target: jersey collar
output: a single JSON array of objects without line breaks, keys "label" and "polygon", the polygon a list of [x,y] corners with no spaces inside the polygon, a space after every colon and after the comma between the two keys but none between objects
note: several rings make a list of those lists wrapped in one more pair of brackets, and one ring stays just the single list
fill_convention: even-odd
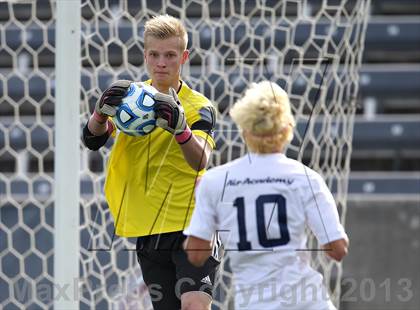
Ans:
[{"label": "jersey collar", "polygon": [[[182,80],[180,80],[180,86],[178,90],[177,91],[177,95],[181,97],[186,93],[189,89],[188,85]],[[149,79],[144,82],[145,83],[149,85],[154,86],[152,85],[152,81],[153,80]]]},{"label": "jersey collar", "polygon": [[270,159],[273,158],[284,158],[287,156],[283,153],[279,153],[281,152],[275,153],[267,153],[263,154],[259,153],[249,152],[249,154],[251,157],[252,158]]}]

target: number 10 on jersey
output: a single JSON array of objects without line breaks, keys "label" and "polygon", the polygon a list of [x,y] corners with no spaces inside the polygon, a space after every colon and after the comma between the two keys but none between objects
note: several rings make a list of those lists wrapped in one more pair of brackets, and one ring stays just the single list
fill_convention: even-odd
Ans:
[{"label": "number 10 on jersey", "polygon": [[[279,194],[269,194],[258,196],[255,202],[256,216],[256,224],[258,235],[258,240],[260,245],[265,248],[270,248],[287,244],[290,240],[290,237],[287,225],[286,200],[285,197]],[[238,231],[239,235],[239,241],[237,244],[239,252],[240,251],[252,250],[251,243],[247,238],[247,233],[245,217],[245,208],[244,197],[238,197],[233,201],[233,206],[237,208]],[[275,208],[277,208],[277,224],[279,225],[280,233],[280,238],[270,238],[267,236],[267,232],[272,220],[272,216],[274,212]],[[271,211],[270,218],[266,226],[265,213],[265,209],[266,205],[274,203],[274,206]]]}]

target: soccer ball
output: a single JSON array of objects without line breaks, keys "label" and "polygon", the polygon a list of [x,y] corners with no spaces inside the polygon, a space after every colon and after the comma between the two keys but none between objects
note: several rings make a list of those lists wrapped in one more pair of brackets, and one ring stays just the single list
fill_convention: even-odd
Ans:
[{"label": "soccer ball", "polygon": [[113,119],[118,129],[127,134],[133,136],[143,136],[148,134],[153,131],[156,126],[154,107],[155,102],[154,97],[158,91],[152,86],[141,83],[131,83],[127,93],[118,107],[115,115]]}]

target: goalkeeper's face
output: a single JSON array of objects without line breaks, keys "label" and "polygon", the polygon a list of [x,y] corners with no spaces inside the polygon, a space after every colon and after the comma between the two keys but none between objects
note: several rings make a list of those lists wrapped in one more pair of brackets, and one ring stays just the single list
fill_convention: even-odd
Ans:
[{"label": "goalkeeper's face", "polygon": [[181,65],[187,61],[188,57],[188,51],[181,48],[181,39],[178,37],[172,37],[165,39],[160,39],[153,37],[147,37],[145,44],[145,55],[144,55],[146,66],[154,87],[161,91],[167,91],[169,87],[178,88]]}]

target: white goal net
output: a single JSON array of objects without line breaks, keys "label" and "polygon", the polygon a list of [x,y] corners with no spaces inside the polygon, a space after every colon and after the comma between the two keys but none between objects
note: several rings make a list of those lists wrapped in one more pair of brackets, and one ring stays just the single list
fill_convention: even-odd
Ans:
[{"label": "white goal net", "polygon": [[[243,90],[252,82],[268,79],[277,83],[287,91],[291,99],[297,123],[294,139],[288,149],[288,155],[301,161],[322,174],[335,196],[342,222],[345,221],[347,191],[354,115],[358,90],[358,78],[370,0],[283,0],[260,0],[250,1],[212,0],[208,1],[186,0],[144,0],[128,1],[106,0],[81,0],[81,76],[80,125],[85,123],[102,91],[115,79],[145,80],[147,75],[143,62],[143,23],[153,15],[167,13],[181,18],[187,28],[189,37],[190,61],[182,68],[182,77],[191,87],[204,94],[219,108],[219,116],[215,138],[217,146],[209,166],[218,165],[243,155],[246,151],[239,134],[228,116],[229,107],[243,94]],[[0,1],[0,262],[0,307],[6,309],[23,309],[51,308],[54,303],[53,245],[54,227],[53,175],[55,82],[54,59],[55,48],[56,1]],[[150,303],[136,259],[134,240],[115,237],[113,223],[103,195],[104,173],[107,157],[112,144],[112,139],[99,152],[91,152],[81,146],[80,254],[80,272],[74,284],[77,288],[80,308],[150,309]],[[339,305],[341,266],[325,258],[312,237],[306,250],[311,251],[314,265],[324,276],[334,303]],[[228,263],[223,261],[216,289],[214,309],[231,309],[234,297]]]}]

